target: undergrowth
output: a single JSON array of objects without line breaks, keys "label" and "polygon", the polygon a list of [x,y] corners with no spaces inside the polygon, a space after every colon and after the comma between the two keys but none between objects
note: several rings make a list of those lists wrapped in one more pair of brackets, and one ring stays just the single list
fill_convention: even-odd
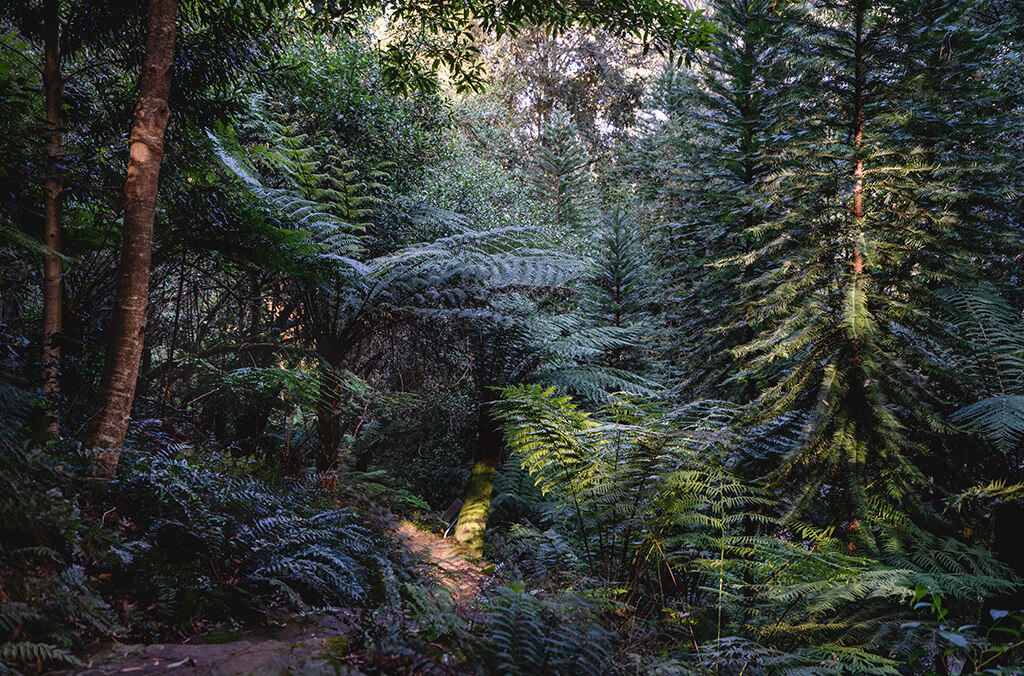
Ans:
[{"label": "undergrowth", "polygon": [[49,666],[78,664],[73,652],[96,640],[143,641],[178,640],[224,621],[255,622],[287,614],[341,606],[374,607],[397,602],[403,580],[410,579],[411,562],[401,558],[396,541],[383,534],[387,513],[359,506],[339,492],[327,492],[314,480],[298,481],[263,476],[238,460],[177,447],[126,449],[118,478],[107,482],[90,478],[91,459],[66,442],[38,449],[11,434],[0,445],[0,642],[3,670],[39,671]]},{"label": "undergrowth", "polygon": [[449,593],[422,575],[423,564],[388,535],[395,518],[375,501],[386,494],[395,506],[424,511],[422,497],[384,485],[378,472],[344,474],[330,491],[316,477],[284,478],[256,463],[173,441],[142,425],[125,450],[116,480],[91,478],[92,458],[68,442],[33,445],[16,425],[0,445],[0,674],[80,666],[78,656],[95,641],[175,641],[231,623],[232,628],[279,622],[297,614],[329,612],[346,619],[344,650],[336,645],[323,656],[334,673],[489,674],[846,674],[1019,673],[1022,616],[1002,610],[981,613],[981,600],[1014,588],[1015,580],[982,550],[951,538],[917,534],[896,515],[880,512],[874,525],[890,545],[875,558],[856,552],[832,531],[781,518],[779,500],[728,468],[729,410],[711,403],[667,414],[627,398],[588,414],[551,390],[525,386],[509,389],[498,410],[512,455],[497,478],[487,557],[501,565],[484,599],[457,605]]}]

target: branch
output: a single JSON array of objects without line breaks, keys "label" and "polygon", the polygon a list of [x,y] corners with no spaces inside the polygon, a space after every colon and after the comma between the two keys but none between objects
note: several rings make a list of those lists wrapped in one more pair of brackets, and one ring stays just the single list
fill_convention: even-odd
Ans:
[{"label": "branch", "polygon": [[36,60],[31,58],[23,52],[12,45],[0,40],[0,46],[14,53],[24,59],[32,69],[41,74],[42,72],[42,67],[38,65]]},{"label": "branch", "polygon": [[[201,359],[217,355],[248,351],[290,352],[305,356],[318,356],[316,352],[307,348],[285,345],[277,343],[258,343],[236,344],[232,343],[212,347],[191,356]],[[153,379],[159,376],[165,371],[179,363],[172,354],[167,360],[149,370],[142,377],[148,379]]]},{"label": "branch", "polygon": [[[113,65],[119,65],[123,61],[119,59],[111,58],[111,59],[89,63],[67,74],[63,78],[63,82],[68,83],[75,77],[94,68]],[[118,186],[119,189],[123,190],[124,186]]]},{"label": "branch", "polygon": [[32,383],[27,379],[4,371],[0,371],[0,381],[2,381],[17,387],[28,388],[32,388]]}]

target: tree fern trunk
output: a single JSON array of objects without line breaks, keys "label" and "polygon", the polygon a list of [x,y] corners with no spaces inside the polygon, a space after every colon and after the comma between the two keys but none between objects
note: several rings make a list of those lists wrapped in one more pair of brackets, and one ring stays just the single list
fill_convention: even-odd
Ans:
[{"label": "tree fern trunk", "polygon": [[336,472],[338,464],[338,451],[342,435],[341,404],[341,384],[334,376],[335,371],[325,370],[320,379],[319,388],[319,400],[317,406],[317,426],[318,444],[316,458],[316,468],[318,473],[324,476],[325,480]]},{"label": "tree fern trunk", "polygon": [[101,449],[96,469],[99,476],[113,476],[116,472],[132,408],[144,341],[155,213],[164,138],[170,115],[168,102],[174,63],[177,0],[149,0],[145,54],[139,82],[139,95],[131,133],[130,152],[125,189],[123,236],[106,362],[99,393],[99,405],[87,443],[88,447]]},{"label": "tree fern trunk", "polygon": [[489,513],[489,505],[493,487],[494,474],[501,460],[503,445],[503,436],[500,424],[495,417],[493,403],[481,403],[479,413],[476,455],[477,459],[473,467],[461,510],[459,514],[454,536],[457,543],[466,549],[467,555],[471,558],[481,558],[483,553],[484,539]]}]

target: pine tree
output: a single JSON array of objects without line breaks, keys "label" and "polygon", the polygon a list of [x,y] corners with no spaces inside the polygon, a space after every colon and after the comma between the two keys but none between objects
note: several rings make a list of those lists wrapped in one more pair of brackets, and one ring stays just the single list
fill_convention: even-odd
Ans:
[{"label": "pine tree", "polygon": [[655,332],[652,310],[657,293],[653,280],[647,271],[648,261],[635,221],[627,215],[622,207],[615,207],[603,217],[597,233],[596,243],[598,248],[588,285],[585,290],[584,309],[589,321],[597,325],[626,330],[623,335],[631,344],[608,347],[599,365],[644,374],[651,370],[649,355]]},{"label": "pine tree", "polygon": [[553,225],[557,233],[579,232],[589,223],[590,159],[581,141],[577,128],[565,111],[557,110],[542,128],[540,139],[535,151],[532,180],[535,197],[550,208]]},{"label": "pine tree", "polygon": [[[765,180],[768,220],[746,231],[757,246],[732,261],[746,267],[750,281],[743,288],[745,315],[737,320],[758,328],[757,337],[733,351],[743,364],[736,374],[765,384],[759,411],[772,417],[790,414],[792,436],[777,446],[786,452],[773,475],[789,496],[791,514],[817,514],[842,523],[848,539],[869,551],[875,549],[877,533],[870,525],[873,515],[914,510],[929,488],[920,466],[926,453],[943,448],[943,403],[955,389],[947,369],[934,357],[941,332],[929,313],[935,287],[983,273],[1006,238],[999,224],[986,220],[1000,196],[992,191],[992,171],[969,151],[959,157],[963,134],[975,135],[978,150],[985,148],[983,85],[969,86],[991,44],[972,33],[953,3],[927,0],[884,4],[850,0],[833,2],[808,14],[801,24],[803,43],[797,56],[801,79],[791,78],[789,96],[799,103],[799,112],[778,133],[795,140],[776,154],[774,173]],[[945,42],[956,40],[959,53]]]},{"label": "pine tree", "polygon": [[[793,8],[766,1],[722,0],[713,5],[714,14],[722,27],[714,49],[693,73],[670,63],[655,83],[650,104],[654,111],[646,138],[631,161],[645,192],[640,198],[653,204],[657,219],[653,229],[662,246],[658,248],[659,263],[667,282],[666,308],[675,331],[672,343],[667,346],[692,394],[728,396],[720,386],[728,375],[729,349],[751,338],[750,328],[744,325],[721,326],[722,312],[739,302],[738,287],[744,272],[737,266],[718,266],[719,261],[747,250],[751,230],[768,217],[760,192],[771,165],[767,147],[779,143],[772,133],[793,102],[778,94],[780,62],[786,56],[787,28],[794,15]],[[729,390],[740,397],[744,390],[742,381],[734,381]]]}]

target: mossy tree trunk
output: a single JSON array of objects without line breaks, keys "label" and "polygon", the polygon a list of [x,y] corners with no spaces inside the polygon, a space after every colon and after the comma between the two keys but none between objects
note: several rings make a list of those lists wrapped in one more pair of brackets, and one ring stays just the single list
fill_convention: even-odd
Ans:
[{"label": "mossy tree trunk", "polygon": [[467,557],[475,559],[482,558],[485,533],[496,465],[493,460],[478,460],[473,467],[462,507],[459,513],[454,535],[456,542],[465,549]]},{"label": "mossy tree trunk", "polygon": [[484,536],[487,525],[494,474],[501,461],[503,448],[503,437],[500,425],[493,414],[493,403],[481,403],[478,427],[478,441],[476,451],[476,461],[472,469],[462,507],[459,513],[454,535],[456,542],[464,548],[468,557],[478,559],[483,556]]}]

